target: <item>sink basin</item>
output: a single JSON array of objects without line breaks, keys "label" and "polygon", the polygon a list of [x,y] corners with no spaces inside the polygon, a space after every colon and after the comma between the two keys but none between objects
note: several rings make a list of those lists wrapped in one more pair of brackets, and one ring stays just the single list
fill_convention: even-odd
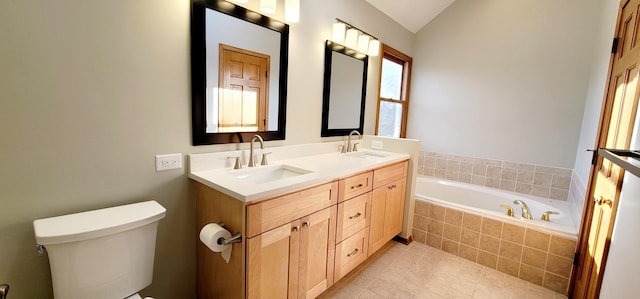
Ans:
[{"label": "sink basin", "polygon": [[388,155],[390,154],[367,151],[360,151],[356,152],[351,152],[346,154],[346,156],[351,157],[367,159],[378,159],[386,157],[390,156]]},{"label": "sink basin", "polygon": [[258,184],[266,183],[307,174],[313,172],[308,170],[295,167],[283,164],[284,165],[264,166],[260,166],[252,168],[231,171],[229,174],[239,180],[252,182]]}]

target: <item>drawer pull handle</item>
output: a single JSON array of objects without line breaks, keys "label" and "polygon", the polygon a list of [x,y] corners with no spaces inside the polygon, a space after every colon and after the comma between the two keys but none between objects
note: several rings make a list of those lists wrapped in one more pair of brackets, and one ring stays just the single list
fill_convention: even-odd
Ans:
[{"label": "drawer pull handle", "polygon": [[358,253],[359,249],[356,248],[355,250],[348,254],[347,253],[347,257],[350,257]]},{"label": "drawer pull handle", "polygon": [[362,215],[359,211],[358,213],[354,215],[349,217],[349,219],[354,219],[360,217]]},{"label": "drawer pull handle", "polygon": [[312,224],[309,222],[303,222],[303,226],[306,226],[308,227]]},{"label": "drawer pull handle", "polygon": [[291,229],[294,231],[296,231],[296,232],[300,230],[300,226],[295,226]]},{"label": "drawer pull handle", "polygon": [[360,188],[364,186],[361,182],[360,184],[359,184],[355,186],[351,186],[351,188],[352,190],[358,188]]},{"label": "drawer pull handle", "polygon": [[387,188],[390,190],[397,188],[397,187],[395,184],[390,186]]}]

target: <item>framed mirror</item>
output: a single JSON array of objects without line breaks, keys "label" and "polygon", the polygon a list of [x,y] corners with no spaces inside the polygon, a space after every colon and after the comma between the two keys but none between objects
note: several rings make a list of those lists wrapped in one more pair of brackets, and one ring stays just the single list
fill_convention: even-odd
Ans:
[{"label": "framed mirror", "polygon": [[325,61],[321,136],[323,137],[348,135],[353,129],[363,133],[368,63],[368,56],[362,54],[338,44],[330,41],[326,41],[325,48]]},{"label": "framed mirror", "polygon": [[248,142],[253,135],[260,134],[264,140],[285,140],[289,26],[283,23],[229,2],[220,0],[192,0],[191,38],[192,54],[192,144],[197,145]]}]

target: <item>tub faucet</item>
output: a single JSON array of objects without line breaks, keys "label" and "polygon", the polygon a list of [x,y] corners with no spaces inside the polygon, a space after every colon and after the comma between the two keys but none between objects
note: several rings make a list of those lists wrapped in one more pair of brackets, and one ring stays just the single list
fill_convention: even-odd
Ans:
[{"label": "tub faucet", "polygon": [[362,135],[356,130],[354,130],[350,132],[348,136],[348,141],[347,145],[346,152],[357,151],[356,145],[355,143],[352,149],[351,147],[351,136],[353,136],[355,134],[359,136],[359,139],[362,139]]},{"label": "tub faucet", "polygon": [[512,202],[515,203],[513,204],[520,205],[522,208],[522,218],[531,220],[532,218],[530,211],[526,203],[520,200],[516,200]]},{"label": "tub faucet", "polygon": [[264,146],[262,137],[259,135],[253,135],[250,141],[250,151],[249,158],[248,167],[252,167],[256,166],[255,161],[253,146],[254,146],[254,141],[257,139],[259,141],[261,149],[264,149]]}]

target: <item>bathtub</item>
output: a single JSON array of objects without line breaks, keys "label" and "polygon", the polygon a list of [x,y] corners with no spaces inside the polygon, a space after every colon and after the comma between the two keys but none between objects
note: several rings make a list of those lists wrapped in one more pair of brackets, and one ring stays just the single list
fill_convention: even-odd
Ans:
[{"label": "bathtub", "polygon": [[[491,218],[529,228],[572,239],[577,239],[578,221],[572,218],[569,208],[568,202],[512,192],[499,190],[487,187],[423,176],[416,177],[415,196],[417,200],[423,200],[443,206],[453,208],[461,211]],[[528,205],[533,219],[529,220],[521,218],[521,207],[514,204],[513,201],[518,199],[523,201]],[[560,213],[550,215],[550,221],[541,221],[541,215],[546,211],[555,211]],[[505,209],[499,205],[507,205],[513,207],[514,217],[508,216]]]}]

